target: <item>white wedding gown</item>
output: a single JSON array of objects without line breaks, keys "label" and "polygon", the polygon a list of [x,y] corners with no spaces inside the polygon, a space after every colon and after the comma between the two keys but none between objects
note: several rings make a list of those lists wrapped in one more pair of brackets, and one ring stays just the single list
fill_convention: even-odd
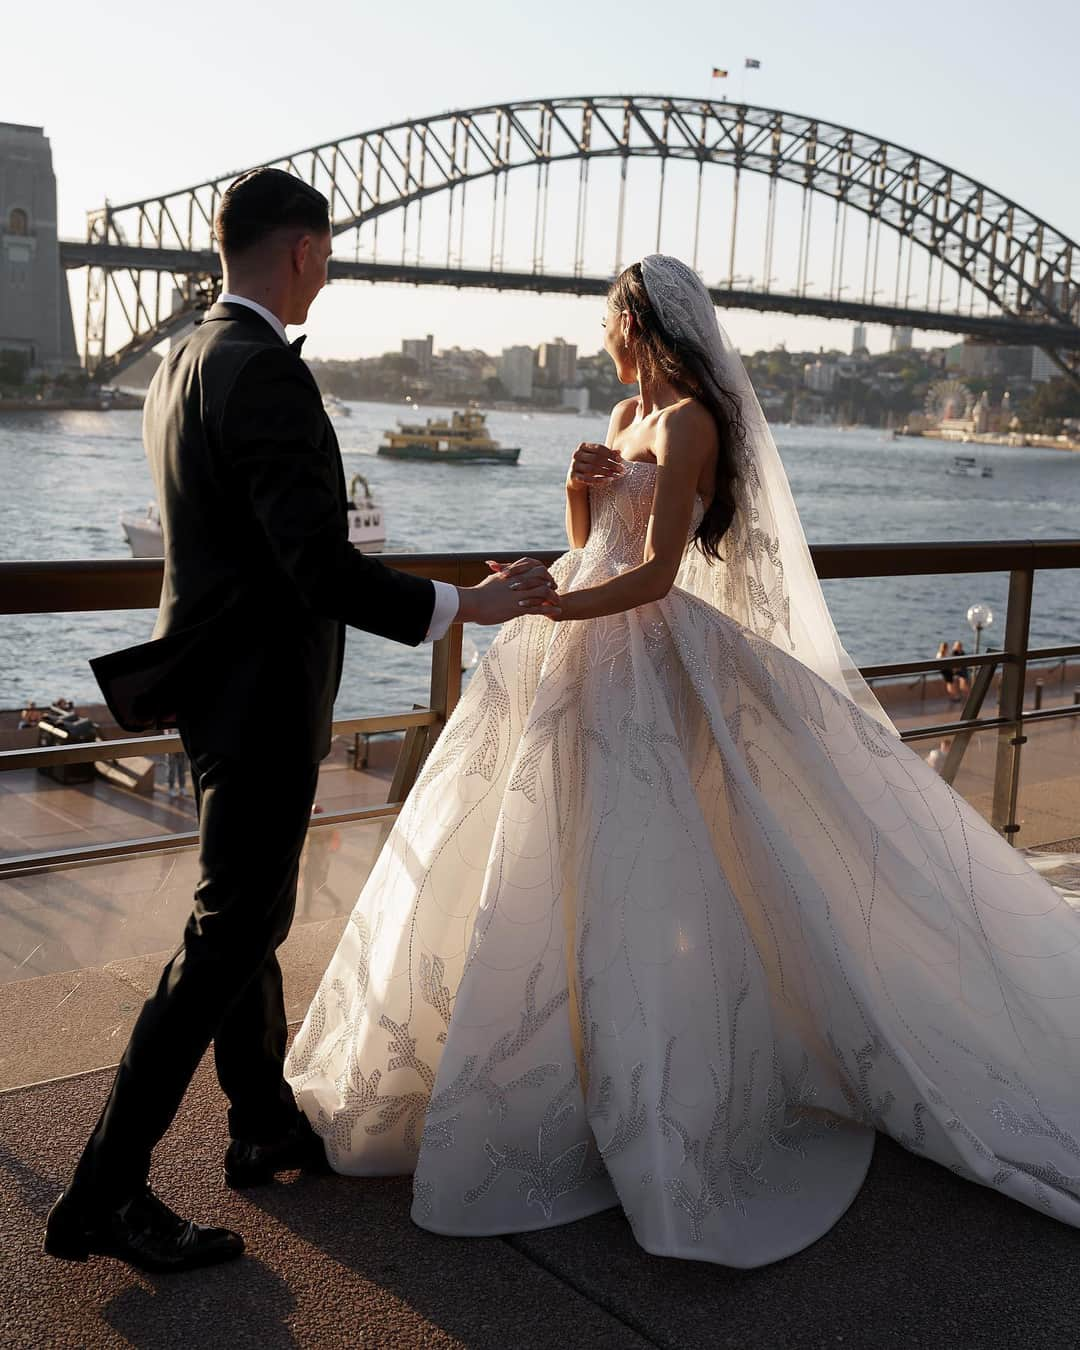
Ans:
[{"label": "white wedding gown", "polygon": [[[788,1256],[826,1233],[860,1189],[878,1128],[915,1152],[1080,1227],[1080,916],[909,748],[796,660],[677,585],[663,601],[600,620],[559,624],[523,617],[502,630],[466,689],[370,876],[289,1056],[287,1075],[337,1170],[356,1175],[415,1173],[413,1219],[445,1234],[500,1234],[561,1224],[619,1203],[649,1252],[750,1268]],[[569,552],[554,569],[562,590],[593,584],[640,562],[656,474],[649,462],[591,491],[593,526],[586,548]]]}]

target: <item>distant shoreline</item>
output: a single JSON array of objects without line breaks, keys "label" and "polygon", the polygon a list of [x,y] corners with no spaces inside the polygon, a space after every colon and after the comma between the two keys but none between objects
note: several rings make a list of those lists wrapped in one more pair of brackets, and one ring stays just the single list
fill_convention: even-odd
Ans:
[{"label": "distant shoreline", "polygon": [[918,439],[932,439],[956,445],[991,445],[1009,448],[1048,448],[1070,452],[1080,452],[1080,442],[1069,438],[1018,432],[1006,433],[967,433],[943,432],[936,429],[910,430],[905,427],[896,429],[895,436]]},{"label": "distant shoreline", "polygon": [[45,412],[74,410],[87,411],[140,410],[143,406],[143,396],[135,394],[119,394],[108,398],[98,396],[60,398],[56,399],[21,398],[17,399],[0,398],[0,412]]}]

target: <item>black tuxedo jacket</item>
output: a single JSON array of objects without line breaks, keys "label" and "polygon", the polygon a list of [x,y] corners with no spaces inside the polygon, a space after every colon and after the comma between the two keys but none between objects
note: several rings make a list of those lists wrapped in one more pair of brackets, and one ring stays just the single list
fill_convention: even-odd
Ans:
[{"label": "black tuxedo jacket", "polygon": [[132,732],[179,724],[200,747],[223,754],[273,758],[283,752],[315,761],[329,751],[333,706],[341,673],[346,624],[413,646],[424,640],[434,609],[434,586],[363,556],[348,544],[345,482],[338,445],[314,379],[301,357],[259,315],[244,306],[218,303],[160,367],[147,393],[143,435],[157,489],[164,534],[164,581],[153,641],[90,662],[118,724]]}]

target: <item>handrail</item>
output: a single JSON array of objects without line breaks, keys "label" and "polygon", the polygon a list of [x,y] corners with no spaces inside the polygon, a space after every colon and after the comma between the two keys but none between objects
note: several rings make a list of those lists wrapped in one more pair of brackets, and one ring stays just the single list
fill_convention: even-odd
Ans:
[{"label": "handrail", "polygon": [[[0,752],[0,772],[37,767],[44,763],[83,763],[175,752],[180,740],[176,732],[167,732],[152,736],[94,740],[66,746],[31,747]],[[433,709],[418,709],[408,712],[334,720],[333,735],[360,733],[369,735],[437,725],[440,715]]]},{"label": "handrail", "polygon": [[[1019,568],[1050,569],[1080,568],[1080,539],[814,545],[810,550],[820,579],[828,580],[894,576],[1014,571]],[[164,568],[163,559],[110,559],[104,560],[16,561],[0,562],[0,614],[16,614],[157,608]],[[379,561],[409,573],[461,585],[474,584],[488,575],[485,559],[513,560],[522,550],[495,549],[483,552],[379,554]],[[548,564],[561,555],[556,550],[530,550],[530,555]]]},{"label": "handrail", "polygon": [[[860,667],[861,674],[868,680],[877,680],[893,677],[905,677],[912,674],[931,673],[960,666],[969,668],[1001,663],[1012,659],[1007,654],[1000,651],[989,650],[981,653],[966,653],[938,658]],[[1032,649],[1027,653],[1027,662],[1029,666],[1038,662],[1054,660],[1065,666],[1064,658],[1080,655],[1080,643],[1062,646]]]},{"label": "handrail", "polygon": [[[62,867],[67,868],[92,865],[149,853],[161,853],[195,846],[199,839],[197,831],[186,830],[155,836],[145,836],[134,840],[112,841],[20,855],[0,861],[0,877],[7,879]],[[319,828],[395,817],[403,805],[402,801],[391,800],[384,802],[337,812],[323,812],[310,818],[309,828]]]},{"label": "handrail", "polygon": [[[957,738],[948,759],[951,778],[974,731],[995,729],[999,735],[994,797],[994,825],[1008,838],[1015,836],[1020,757],[1025,722],[1080,715],[1080,705],[1027,712],[1023,707],[1026,666],[1033,661],[1080,656],[1080,644],[1028,649],[1033,578],[1038,569],[1080,568],[1080,539],[817,545],[810,552],[822,580],[959,573],[1010,573],[1004,651],[963,654],[962,665],[979,671],[980,699],[970,699],[960,720],[904,730],[904,741],[950,736]],[[0,615],[62,613],[157,608],[164,571],[163,558],[0,562]],[[334,734],[407,732],[387,803],[316,817],[313,827],[395,815],[460,694],[462,628],[457,624],[433,646],[430,706],[379,716],[340,719],[334,723]],[[0,771],[65,763],[81,763],[169,752],[177,745],[174,734],[0,751]],[[198,836],[191,832],[0,859],[0,876],[192,845]],[[379,560],[408,573],[461,585],[474,584],[488,575],[486,559],[513,560],[521,551],[496,549],[483,552],[382,554]],[[865,666],[861,673],[869,679],[926,675],[958,663],[951,657]],[[980,719],[982,697],[990,686],[993,666],[1002,670],[998,715]],[[555,550],[528,551],[546,564],[561,556]]]}]

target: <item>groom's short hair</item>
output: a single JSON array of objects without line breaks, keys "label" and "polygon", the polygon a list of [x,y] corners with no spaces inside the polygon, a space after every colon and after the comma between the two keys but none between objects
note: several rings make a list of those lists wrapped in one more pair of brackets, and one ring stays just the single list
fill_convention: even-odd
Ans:
[{"label": "groom's short hair", "polygon": [[258,245],[276,231],[285,228],[297,228],[322,234],[330,229],[328,200],[322,193],[299,178],[282,170],[264,167],[253,170],[237,178],[225,191],[216,212],[214,230],[221,252],[227,257],[238,256]]}]

